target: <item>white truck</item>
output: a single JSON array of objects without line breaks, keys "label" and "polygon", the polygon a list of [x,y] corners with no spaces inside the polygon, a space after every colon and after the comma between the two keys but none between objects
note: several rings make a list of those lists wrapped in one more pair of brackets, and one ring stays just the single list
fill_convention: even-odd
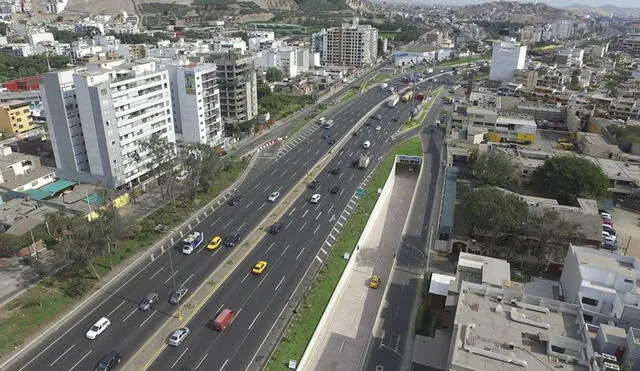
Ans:
[{"label": "white truck", "polygon": [[361,169],[365,169],[369,166],[370,160],[369,156],[362,156],[359,160],[359,162],[358,167]]},{"label": "white truck", "polygon": [[387,99],[388,107],[393,107],[399,102],[400,98],[397,94],[393,94]]},{"label": "white truck", "polygon": [[201,245],[204,239],[203,232],[196,231],[186,236],[183,240],[183,244],[182,253],[186,255],[190,255],[195,249]]},{"label": "white truck", "polygon": [[388,84],[386,83],[382,83],[379,85],[381,90],[383,90],[387,88],[388,86]]}]

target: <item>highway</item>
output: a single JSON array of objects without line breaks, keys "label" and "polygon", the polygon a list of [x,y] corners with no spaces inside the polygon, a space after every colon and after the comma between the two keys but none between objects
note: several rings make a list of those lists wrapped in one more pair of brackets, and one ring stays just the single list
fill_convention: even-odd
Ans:
[{"label": "highway", "polygon": [[[121,352],[124,363],[175,311],[177,307],[168,303],[169,296],[176,287],[183,286],[195,290],[231,251],[221,247],[212,252],[206,249],[206,242],[216,235],[223,237],[234,231],[246,236],[275,206],[266,201],[268,194],[275,191],[285,195],[332,146],[324,136],[325,130],[317,128],[303,140],[281,152],[277,161],[259,160],[236,193],[244,198],[235,206],[222,205],[192,229],[204,232],[205,242],[190,256],[182,255],[179,240],[173,248],[151,260],[147,259],[129,274],[120,278],[112,292],[102,290],[90,306],[80,309],[73,317],[13,359],[2,365],[2,369],[23,370],[55,369],[60,370],[91,370],[101,357],[113,349]],[[321,255],[326,238],[335,237],[337,233],[332,231],[335,219],[347,204],[367,172],[349,167],[350,161],[367,151],[375,162],[391,147],[386,138],[399,128],[400,124],[408,115],[410,104],[399,103],[393,110],[384,106],[378,110],[383,119],[361,128],[357,137],[352,137],[344,147],[344,151],[333,159],[327,168],[340,167],[343,171],[338,175],[321,174],[319,191],[309,192],[294,203],[282,221],[287,227],[278,235],[267,235],[245,261],[246,270],[236,270],[189,324],[193,332],[180,348],[164,350],[151,369],[170,369],[174,366],[197,365],[199,369],[242,369],[248,365],[290,296],[300,284],[310,265],[319,263],[325,256]],[[335,123],[330,130],[330,136],[337,139],[350,132],[353,124],[390,93],[379,89],[371,89],[348,102],[331,117]],[[206,326],[220,307],[229,307],[238,312],[234,322],[220,335]],[[111,321],[110,327],[94,340],[87,340],[83,334],[103,315]],[[159,292],[159,299],[147,313],[137,310],[138,303],[150,292]],[[263,276],[251,276],[247,273],[257,260],[269,260],[269,265]],[[316,206],[306,200],[315,192],[322,193],[322,198]],[[334,195],[327,191],[334,184],[340,185],[341,191]],[[371,140],[371,149],[362,149],[363,140]],[[381,125],[383,130],[375,131],[376,125]],[[225,346],[214,346],[220,340]],[[399,120],[395,122],[390,119],[397,116]]]},{"label": "highway", "polygon": [[[168,370],[189,367],[201,370],[242,370],[248,367],[255,369],[260,365],[250,363],[273,325],[286,309],[293,294],[309,276],[304,277],[310,266],[321,264],[340,230],[334,230],[335,222],[347,205],[368,171],[350,167],[351,161],[365,154],[370,155],[373,161],[379,161],[393,144],[386,139],[400,128],[401,122],[408,117],[412,104],[398,103],[395,108],[381,107],[376,113],[381,115],[381,121],[369,119],[371,126],[362,126],[357,135],[350,138],[341,151],[317,178],[321,188],[307,191],[292,204],[280,222],[285,224],[285,229],[277,235],[266,235],[246,259],[244,269],[239,269],[234,272],[200,311],[188,324],[192,332],[180,348],[166,348],[149,369],[154,370]],[[233,322],[222,332],[214,331],[212,325],[213,318],[224,308],[228,308],[237,312]],[[251,268],[260,260],[268,261],[267,270],[261,275],[252,275]],[[310,204],[309,199],[316,192],[323,196],[318,204]],[[300,160],[287,154],[277,162],[289,163]],[[342,170],[339,175],[330,175],[327,170],[338,167]],[[329,189],[337,184],[340,188],[339,194],[330,194]],[[363,141],[371,141],[370,149],[363,149]],[[400,118],[396,123],[392,120],[396,115]],[[382,130],[375,131],[378,124]],[[318,137],[322,138],[322,133],[317,133]]]}]

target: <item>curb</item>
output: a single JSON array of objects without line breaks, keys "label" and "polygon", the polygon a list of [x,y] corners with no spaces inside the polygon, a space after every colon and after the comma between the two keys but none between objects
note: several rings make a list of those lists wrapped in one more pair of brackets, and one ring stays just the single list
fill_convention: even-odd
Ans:
[{"label": "curb", "polygon": [[[0,366],[0,369],[9,369],[9,365],[20,357],[36,343],[51,335],[54,330],[58,329],[69,321],[81,310],[87,307],[100,294],[116,283],[120,279],[149,257],[160,248],[160,256],[165,250],[164,245],[171,240],[171,236],[175,234],[196,219],[210,207],[231,190],[235,189],[239,184],[243,182],[255,162],[256,157],[253,156],[239,178],[231,185],[179,226],[176,228],[172,229],[172,233],[164,237],[145,251],[137,258],[125,267],[108,281],[102,284],[98,284],[96,290],[76,305],[68,312],[63,314],[54,322],[49,324],[47,328],[34,337],[27,341],[27,344],[8,357]],[[43,351],[47,350],[54,343],[50,343]],[[72,329],[70,327],[65,334]]]}]

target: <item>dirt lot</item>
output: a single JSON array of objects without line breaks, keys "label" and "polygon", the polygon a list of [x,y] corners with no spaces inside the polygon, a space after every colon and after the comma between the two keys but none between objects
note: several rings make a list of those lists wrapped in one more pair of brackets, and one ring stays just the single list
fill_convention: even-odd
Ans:
[{"label": "dirt lot", "polygon": [[612,214],[614,227],[617,233],[618,251],[621,254],[625,254],[626,249],[626,255],[632,255],[640,258],[640,214],[616,208]]}]

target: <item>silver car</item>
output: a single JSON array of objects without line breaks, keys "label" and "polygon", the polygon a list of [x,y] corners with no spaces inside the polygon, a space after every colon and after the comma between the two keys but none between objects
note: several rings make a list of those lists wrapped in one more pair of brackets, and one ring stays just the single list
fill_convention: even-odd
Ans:
[{"label": "silver car", "polygon": [[140,303],[138,307],[140,311],[148,311],[151,307],[153,303],[157,301],[159,294],[157,293],[152,292],[147,295]]},{"label": "silver car", "polygon": [[171,304],[178,304],[179,301],[188,293],[188,289],[184,287],[180,287],[171,294],[170,300],[169,300]]},{"label": "silver car", "polygon": [[176,347],[182,344],[182,343],[186,337],[190,334],[190,330],[188,327],[184,327],[176,330],[172,333],[168,341],[168,345],[170,345]]}]

